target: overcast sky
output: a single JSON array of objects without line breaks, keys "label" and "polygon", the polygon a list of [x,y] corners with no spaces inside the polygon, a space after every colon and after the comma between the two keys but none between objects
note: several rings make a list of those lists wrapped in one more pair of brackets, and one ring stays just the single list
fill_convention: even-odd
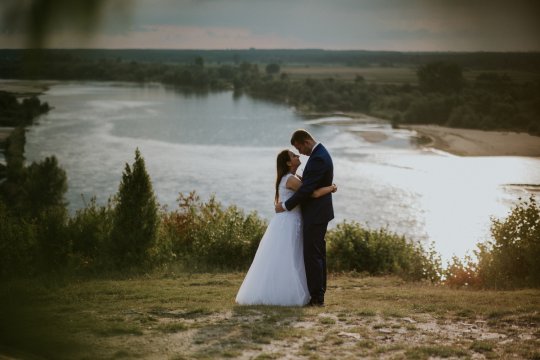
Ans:
[{"label": "overcast sky", "polygon": [[[48,38],[47,47],[148,48],[177,49],[316,48],[338,50],[347,49],[415,51],[540,51],[540,1],[530,0],[284,0],[127,0],[125,8],[119,11],[113,5],[114,1],[108,0],[103,10],[100,27],[90,36],[82,37],[68,24],[59,23]],[[0,38],[0,48],[16,48],[24,46],[24,34],[18,31],[3,29]]]}]

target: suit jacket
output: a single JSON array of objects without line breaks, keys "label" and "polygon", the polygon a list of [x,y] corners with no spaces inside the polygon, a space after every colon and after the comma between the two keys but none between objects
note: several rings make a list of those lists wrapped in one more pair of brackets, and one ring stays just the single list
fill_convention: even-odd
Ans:
[{"label": "suit jacket", "polygon": [[318,198],[311,198],[313,191],[319,188],[332,185],[333,181],[333,163],[329,153],[322,144],[318,144],[311,154],[303,172],[302,183],[301,187],[285,203],[285,207],[290,210],[300,204],[302,207],[302,213],[304,224],[318,224],[327,223],[334,218],[332,199],[332,193],[330,193]]}]

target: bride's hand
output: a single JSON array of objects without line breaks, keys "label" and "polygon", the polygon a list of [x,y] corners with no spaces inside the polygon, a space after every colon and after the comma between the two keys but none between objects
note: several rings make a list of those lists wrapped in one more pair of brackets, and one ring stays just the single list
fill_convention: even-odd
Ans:
[{"label": "bride's hand", "polygon": [[275,204],[275,211],[276,213],[280,213],[285,211],[284,207],[283,207],[281,202]]}]

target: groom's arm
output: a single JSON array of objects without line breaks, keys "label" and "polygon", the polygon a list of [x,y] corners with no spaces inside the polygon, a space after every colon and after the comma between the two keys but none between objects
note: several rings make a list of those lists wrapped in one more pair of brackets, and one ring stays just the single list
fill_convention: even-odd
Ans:
[{"label": "groom's arm", "polygon": [[312,193],[318,188],[320,187],[320,181],[324,176],[327,170],[327,166],[325,162],[320,156],[311,160],[309,164],[309,168],[307,168],[303,175],[303,182],[301,186],[283,205],[286,210],[290,210],[294,208],[301,203],[306,199],[311,198]]}]

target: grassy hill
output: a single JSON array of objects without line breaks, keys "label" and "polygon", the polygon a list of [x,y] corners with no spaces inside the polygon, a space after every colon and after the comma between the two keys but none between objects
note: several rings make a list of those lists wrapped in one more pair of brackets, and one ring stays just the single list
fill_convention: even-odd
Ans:
[{"label": "grassy hill", "polygon": [[408,282],[392,277],[366,277],[356,274],[331,275],[325,308],[309,308],[235,305],[234,299],[244,274],[235,273],[205,274],[168,274],[118,280],[15,280],[3,283],[0,298],[0,354],[26,358],[84,359],[107,358],[169,358],[173,359],[238,358],[273,359],[287,355],[291,358],[391,358],[426,359],[430,357],[475,358],[521,358],[538,359],[540,355],[540,290],[490,291],[458,290],[447,287]]}]

